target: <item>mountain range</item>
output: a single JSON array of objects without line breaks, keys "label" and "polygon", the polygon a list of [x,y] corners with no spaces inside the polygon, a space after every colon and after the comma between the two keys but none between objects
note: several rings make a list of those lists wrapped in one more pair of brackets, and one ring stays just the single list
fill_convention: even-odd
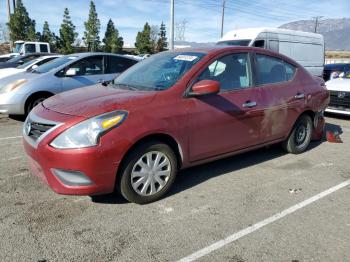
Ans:
[{"label": "mountain range", "polygon": [[[323,35],[325,40],[326,50],[335,50],[333,51],[343,50],[350,51],[350,18],[344,18],[340,19],[321,19],[317,28],[317,32]],[[315,32],[315,20],[301,20],[282,25],[280,28],[310,32]]]}]

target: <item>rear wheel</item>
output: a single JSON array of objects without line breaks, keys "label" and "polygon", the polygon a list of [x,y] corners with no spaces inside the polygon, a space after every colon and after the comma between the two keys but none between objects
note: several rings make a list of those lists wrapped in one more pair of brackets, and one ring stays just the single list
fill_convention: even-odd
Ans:
[{"label": "rear wheel", "polygon": [[302,115],[297,121],[294,126],[292,131],[289,136],[283,143],[282,145],[285,151],[295,154],[299,154],[305,151],[309,145],[311,140],[313,128],[312,121],[311,117],[307,115]]},{"label": "rear wheel", "polygon": [[177,162],[176,157],[172,149],[166,144],[154,142],[145,144],[138,147],[128,156],[122,169],[119,185],[119,189],[124,198],[131,202],[139,204],[145,204],[158,200],[167,193],[175,180],[177,169]]}]

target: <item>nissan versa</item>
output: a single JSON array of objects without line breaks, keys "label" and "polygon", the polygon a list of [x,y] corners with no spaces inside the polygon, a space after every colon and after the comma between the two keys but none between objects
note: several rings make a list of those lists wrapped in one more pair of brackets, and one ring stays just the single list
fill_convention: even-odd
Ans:
[{"label": "nissan versa", "polygon": [[189,49],[165,52],[152,56],[130,68],[106,86],[100,84],[59,94],[37,105],[24,122],[24,144],[33,172],[44,179],[56,193],[75,195],[92,195],[108,193],[116,189],[129,201],[142,204],[158,200],[171,188],[178,170],[268,145],[281,142],[287,152],[298,154],[306,150],[311,140],[322,138],[324,123],[323,113],[329,102],[329,93],[325,88],[323,80],[311,76],[305,69],[289,58],[263,49],[247,47],[218,47],[211,49]]}]

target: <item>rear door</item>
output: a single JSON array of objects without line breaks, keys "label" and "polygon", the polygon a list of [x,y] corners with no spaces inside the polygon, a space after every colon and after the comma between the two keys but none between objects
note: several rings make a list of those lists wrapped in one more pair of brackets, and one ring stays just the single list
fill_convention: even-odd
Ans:
[{"label": "rear door", "polygon": [[259,106],[263,113],[263,116],[261,124],[261,142],[268,142],[276,140],[286,136],[297,118],[305,106],[305,94],[301,83],[297,80],[295,78],[297,68],[283,60],[275,57],[257,53],[255,57],[255,71],[256,81],[259,92]]},{"label": "rear door", "polygon": [[74,76],[66,76],[65,77],[63,73],[62,82],[63,91],[69,90],[86,86],[93,85],[98,83],[102,83],[105,79],[103,61],[103,55],[96,55],[98,56],[93,56],[82,59],[74,63],[65,69],[65,72],[70,69],[74,69],[78,73]]},{"label": "rear door", "polygon": [[233,53],[224,56],[212,62],[198,77],[196,81],[205,80],[214,80],[220,82],[221,86],[220,94],[193,98],[189,98],[189,120],[190,130],[189,134],[190,152],[190,157],[191,161],[195,161],[204,159],[246,148],[259,143],[259,127],[260,117],[257,109],[257,95],[256,90],[253,86],[251,68],[250,57],[249,53]]},{"label": "rear door", "polygon": [[105,56],[105,67],[106,69],[105,74],[106,72],[105,79],[106,81],[110,81],[133,65],[137,63],[137,61],[122,57],[118,56],[109,55]]}]

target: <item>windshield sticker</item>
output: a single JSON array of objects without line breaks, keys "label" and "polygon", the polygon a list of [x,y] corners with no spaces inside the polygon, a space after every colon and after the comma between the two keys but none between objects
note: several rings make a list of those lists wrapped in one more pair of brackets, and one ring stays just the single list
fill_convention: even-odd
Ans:
[{"label": "windshield sticker", "polygon": [[174,60],[188,61],[191,62],[198,58],[197,56],[183,55],[179,55],[175,57]]}]

